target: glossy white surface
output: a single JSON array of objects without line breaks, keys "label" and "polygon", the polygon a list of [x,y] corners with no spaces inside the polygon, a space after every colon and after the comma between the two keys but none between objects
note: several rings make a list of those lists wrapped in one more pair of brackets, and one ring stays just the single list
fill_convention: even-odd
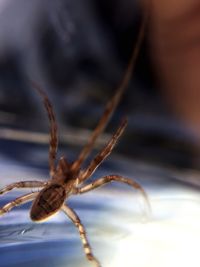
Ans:
[{"label": "glossy white surface", "polygon": [[[151,206],[151,214],[148,214],[141,196],[132,191],[130,187],[114,183],[84,195],[71,197],[68,203],[76,210],[86,227],[94,253],[102,263],[102,267],[152,267],[199,266],[199,257],[198,253],[200,236],[200,195],[198,190],[174,180],[174,172],[162,168],[128,160],[114,157],[107,169],[103,167],[95,174],[95,178],[110,173],[119,173],[129,177],[138,177],[137,181],[143,185],[148,194]],[[9,248],[5,254],[0,266],[7,266],[5,262],[9,262],[10,266],[14,266],[11,260],[15,255],[14,251],[18,251],[17,261],[19,266],[23,266],[23,257],[33,257],[36,262],[31,264],[27,258],[26,264],[34,266],[42,259],[41,248],[45,249],[45,255],[44,264],[54,256],[56,263],[51,266],[89,266],[84,256],[79,238],[75,228],[62,212],[43,224],[35,224],[30,221],[28,213],[28,207],[21,207],[0,218],[0,253],[5,252],[5,248]],[[22,177],[28,179],[39,179],[43,174],[37,169],[21,166],[2,157],[0,161],[1,176],[1,185],[9,183],[15,179],[18,180]],[[0,205],[23,193],[21,189],[19,193],[15,192],[0,197]],[[30,247],[24,255],[24,246],[29,243]],[[34,253],[41,255],[36,257]]]}]

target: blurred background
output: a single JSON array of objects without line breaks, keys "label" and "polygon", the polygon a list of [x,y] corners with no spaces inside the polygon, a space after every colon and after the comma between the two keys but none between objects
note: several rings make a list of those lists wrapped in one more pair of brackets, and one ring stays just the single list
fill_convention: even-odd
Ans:
[{"label": "blurred background", "polygon": [[[27,139],[30,140],[28,133],[33,132],[39,132],[48,133],[48,123],[41,99],[30,85],[29,78],[37,82],[48,94],[53,103],[59,125],[59,132],[65,139],[65,144],[74,146],[83,144],[88,137],[87,132],[94,128],[106,102],[115,92],[124,74],[133,48],[136,40],[141,20],[141,8],[136,1],[85,1],[71,1],[59,0],[54,3],[35,1],[5,1],[1,0],[0,47],[0,120],[1,128],[17,129],[27,131]],[[172,57],[175,62],[176,51],[170,47],[172,42],[168,45],[164,27],[164,31],[157,29],[155,25],[160,25],[160,21],[156,24],[157,11],[156,6],[150,10],[156,14],[150,17],[144,40],[133,77],[112,120],[107,129],[107,133],[111,134],[117,126],[122,116],[126,114],[129,119],[129,124],[124,137],[119,143],[117,149],[129,156],[181,168],[192,167],[199,169],[198,120],[191,127],[192,107],[197,118],[198,112],[197,108],[191,101],[185,104],[187,110],[179,108],[189,97],[189,93],[192,89],[188,81],[188,96],[184,95],[183,81],[175,87],[174,77],[168,77],[171,69],[176,76],[175,68],[180,69],[183,64],[178,57],[176,64],[163,61]],[[13,132],[13,138],[17,137],[17,133]],[[25,153],[20,153],[17,158],[21,157]],[[5,137],[3,130],[0,136]],[[75,135],[79,139],[73,140]]]},{"label": "blurred background", "polygon": [[[96,149],[100,149],[110,137],[118,125],[121,117],[128,115],[128,127],[108,161],[96,175],[98,177],[110,173],[117,173],[130,177],[137,177],[149,195],[152,211],[148,224],[142,224],[143,205],[128,207],[133,198],[131,190],[117,185],[112,192],[112,186],[96,195],[84,196],[87,202],[72,202],[78,210],[82,208],[89,217],[84,218],[95,236],[102,236],[102,240],[97,239],[96,251],[100,250],[100,259],[105,258],[103,266],[122,266],[123,258],[127,259],[125,267],[134,266],[131,257],[133,250],[137,250],[137,266],[166,266],[176,266],[176,260],[187,251],[189,256],[180,266],[186,266],[192,257],[196,267],[195,255],[189,253],[189,247],[182,247],[180,236],[187,231],[190,243],[198,242],[199,232],[196,226],[200,219],[199,198],[198,191],[200,183],[199,164],[200,118],[199,95],[199,27],[199,5],[197,1],[161,1],[151,0],[150,16],[136,66],[129,85],[106,131],[97,141]],[[136,41],[146,2],[128,0],[124,1],[86,0],[29,1],[25,0],[0,0],[0,152],[1,166],[0,185],[2,186],[10,182],[48,176],[48,120],[40,97],[30,84],[29,79],[34,80],[46,91],[54,107],[59,127],[60,147],[58,155],[66,155],[69,160],[74,160],[101,116],[104,106],[117,89],[124,74]],[[25,266],[28,261],[22,261],[24,248],[30,245],[29,255],[34,259],[31,266],[37,266],[41,258],[34,255],[39,248],[47,254],[42,266],[58,266],[58,261],[53,262],[51,258],[53,251],[49,250],[48,236],[64,248],[57,253],[71,255],[68,267],[82,265],[82,255],[77,259],[74,254],[80,241],[72,236],[70,240],[71,250],[65,251],[69,240],[62,241],[66,221],[58,216],[52,223],[52,232],[47,234],[44,226],[35,226],[26,218],[28,211],[26,205],[24,210],[17,209],[19,213],[10,213],[0,221],[1,233],[0,248],[5,255],[0,266]],[[121,216],[124,230],[116,228],[117,240],[112,232],[110,223],[116,220],[122,227]],[[1,197],[1,205],[13,199],[15,192],[7,197]],[[107,205],[104,200],[106,196],[109,200],[109,214],[105,215],[104,210]],[[141,260],[142,251],[146,252],[148,261]],[[120,257],[114,254],[112,245],[120,252]],[[107,254],[103,250],[104,243],[109,247]],[[99,222],[107,218],[104,228]],[[101,213],[96,217],[96,210]],[[164,246],[160,250],[160,242]],[[43,235],[42,241],[37,240]],[[129,247],[131,251],[123,249]]]}]

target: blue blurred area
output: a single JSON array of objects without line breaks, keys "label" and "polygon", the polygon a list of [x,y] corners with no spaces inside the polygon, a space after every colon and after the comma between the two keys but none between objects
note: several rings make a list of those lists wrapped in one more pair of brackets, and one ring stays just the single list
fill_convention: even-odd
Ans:
[{"label": "blue blurred area", "polygon": [[[147,192],[151,207],[151,213],[147,208],[146,203],[139,193],[126,185],[114,183],[105,186],[84,195],[71,197],[67,202],[78,214],[86,228],[94,253],[105,267],[119,267],[124,263],[126,267],[132,267],[133,252],[135,264],[141,267],[153,266],[159,267],[162,262],[168,262],[173,267],[177,266],[177,260],[184,256],[185,261],[182,260],[182,266],[186,267],[190,259],[194,267],[198,266],[198,254],[195,249],[199,239],[198,227],[200,218],[199,199],[198,190],[179,181],[180,176],[188,180],[196,176],[193,171],[186,173],[170,168],[159,167],[139,161],[135,161],[113,154],[111,158],[96,171],[93,179],[112,173],[122,174],[139,182]],[[0,218],[0,267],[28,266],[67,266],[71,267],[80,266],[89,266],[82,249],[80,238],[76,228],[64,214],[60,212],[49,220],[40,224],[33,223],[29,217],[30,202],[11,211]],[[18,162],[5,157],[5,154],[0,154],[0,166],[1,172],[0,187],[7,184],[21,180],[48,179],[48,168],[44,166],[46,151],[35,149],[36,160],[39,156],[38,164],[30,165]],[[15,190],[0,197],[0,207],[19,196],[31,191],[29,190]],[[145,253],[145,257],[141,258],[141,253]],[[69,151],[73,158],[74,151]]]}]

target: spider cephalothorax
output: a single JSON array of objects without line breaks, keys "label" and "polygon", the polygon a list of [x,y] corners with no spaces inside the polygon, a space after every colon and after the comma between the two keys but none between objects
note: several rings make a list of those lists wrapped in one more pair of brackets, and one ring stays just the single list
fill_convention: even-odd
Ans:
[{"label": "spider cephalothorax", "polygon": [[64,157],[62,157],[60,158],[55,171],[53,174],[52,179],[54,181],[59,182],[66,185],[66,187],[69,188],[69,186],[67,186],[67,184],[73,183],[76,179],[77,181],[80,171],[80,169],[76,169],[74,170],[72,169],[73,163],[69,163]]}]

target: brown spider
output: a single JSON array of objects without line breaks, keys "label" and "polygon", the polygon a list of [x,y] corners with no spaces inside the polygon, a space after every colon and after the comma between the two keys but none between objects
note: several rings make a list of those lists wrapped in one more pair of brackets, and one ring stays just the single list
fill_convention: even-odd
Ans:
[{"label": "brown spider", "polygon": [[119,138],[122,134],[127,124],[127,120],[124,118],[110,140],[100,152],[90,162],[88,167],[82,170],[80,168],[83,162],[87,157],[92,149],[97,138],[102,132],[107,124],[119,101],[124,90],[128,83],[143,35],[146,20],[143,20],[143,25],[141,28],[137,44],[132,56],[127,72],[120,87],[112,98],[107,104],[105,110],[96,127],[90,137],[88,142],[82,150],[76,161],[70,163],[63,157],[60,158],[56,166],[56,159],[58,140],[57,126],[54,113],[53,108],[45,92],[35,83],[31,82],[34,88],[38,91],[42,98],[49,118],[50,126],[49,160],[50,178],[47,182],[41,181],[22,181],[10,184],[0,190],[0,194],[3,194],[16,188],[42,188],[40,192],[33,192],[19,197],[0,208],[0,215],[3,215],[13,208],[28,202],[33,201],[33,202],[30,212],[30,217],[33,221],[38,222],[44,221],[57,212],[61,210],[68,216],[78,229],[85,253],[88,260],[94,263],[96,267],[102,266],[93,254],[86,233],[85,229],[78,216],[73,209],[68,206],[65,202],[71,195],[82,194],[92,190],[113,181],[124,183],[140,191],[148,203],[147,195],[141,186],[135,180],[116,175],[109,175],[99,178],[91,183],[85,184],[86,180],[94,173],[97,168],[112,151]]}]

